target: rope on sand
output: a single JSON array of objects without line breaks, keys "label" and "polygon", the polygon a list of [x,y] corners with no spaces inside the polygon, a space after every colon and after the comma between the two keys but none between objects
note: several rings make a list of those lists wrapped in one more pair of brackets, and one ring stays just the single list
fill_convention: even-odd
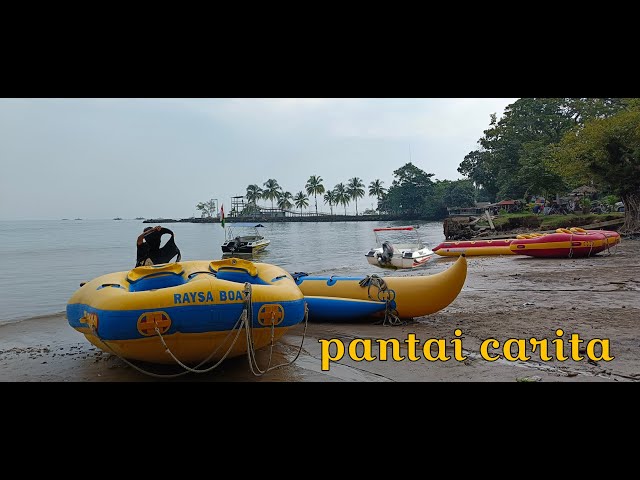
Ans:
[{"label": "rope on sand", "polygon": [[378,301],[385,301],[385,314],[383,319],[380,323],[383,325],[397,326],[407,324],[400,319],[397,310],[392,305],[396,295],[394,290],[390,289],[384,280],[384,279],[375,274],[367,275],[367,276],[358,283],[362,287],[367,287],[367,295],[370,300],[376,300],[371,294],[371,286],[375,287],[378,289],[376,297]]}]

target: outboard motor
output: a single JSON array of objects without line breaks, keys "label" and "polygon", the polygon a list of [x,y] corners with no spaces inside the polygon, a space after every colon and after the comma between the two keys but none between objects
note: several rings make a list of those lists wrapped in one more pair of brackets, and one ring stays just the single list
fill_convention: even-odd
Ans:
[{"label": "outboard motor", "polygon": [[233,252],[240,247],[240,239],[239,237],[235,237],[232,241],[229,242],[228,247],[231,252]]},{"label": "outboard motor", "polygon": [[379,258],[382,263],[388,263],[390,262],[392,257],[393,257],[394,249],[392,245],[387,241],[386,241],[382,243],[382,252]]}]

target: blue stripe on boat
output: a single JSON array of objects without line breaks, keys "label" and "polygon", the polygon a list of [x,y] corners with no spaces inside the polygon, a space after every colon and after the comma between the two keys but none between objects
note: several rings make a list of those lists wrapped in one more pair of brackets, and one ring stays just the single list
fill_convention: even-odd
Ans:
[{"label": "blue stripe on boat", "polygon": [[[142,314],[157,311],[167,312],[171,320],[171,328],[163,335],[169,335],[177,332],[188,333],[202,333],[216,331],[225,331],[233,329],[237,322],[244,307],[244,303],[227,304],[190,305],[151,309],[121,310],[100,310],[85,304],[67,304],[67,317],[70,325],[75,328],[88,327],[85,323],[79,322],[85,312],[98,314],[98,335],[105,340],[125,340],[146,338],[137,331],[137,320]],[[266,326],[258,324],[257,318],[261,305],[281,304],[285,313],[283,321],[276,328],[292,326],[300,323],[300,319],[304,317],[304,298],[292,301],[253,302],[253,327],[258,328],[271,328],[270,324]]]},{"label": "blue stripe on boat", "polygon": [[386,306],[385,302],[376,301],[360,300],[347,298],[316,296],[304,296],[309,308],[309,321],[351,321],[363,319],[384,311]]}]

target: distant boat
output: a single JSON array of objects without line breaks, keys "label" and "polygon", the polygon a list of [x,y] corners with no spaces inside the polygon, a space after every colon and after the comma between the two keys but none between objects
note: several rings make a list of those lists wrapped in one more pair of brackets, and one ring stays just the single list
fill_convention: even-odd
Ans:
[{"label": "distant boat", "polygon": [[[222,245],[223,256],[231,254],[255,254],[265,249],[271,242],[259,233],[258,228],[265,228],[261,223],[231,223],[226,226],[226,239]],[[253,234],[245,235],[241,235],[240,231],[244,229],[250,229]]]},{"label": "distant boat", "polygon": [[82,218],[76,218],[73,220],[82,220]]},{"label": "distant boat", "polygon": [[145,220],[145,218],[143,217],[135,217],[135,220]]},{"label": "distant boat", "polygon": [[122,220],[122,218],[120,217],[116,217],[112,220]]}]

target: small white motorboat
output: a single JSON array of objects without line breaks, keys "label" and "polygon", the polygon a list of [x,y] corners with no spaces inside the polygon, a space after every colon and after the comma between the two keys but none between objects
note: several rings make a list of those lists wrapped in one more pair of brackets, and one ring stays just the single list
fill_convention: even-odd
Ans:
[{"label": "small white motorboat", "polygon": [[[376,246],[368,251],[365,256],[370,264],[385,268],[404,269],[416,268],[425,265],[435,254],[421,239],[416,226],[403,226],[399,227],[393,227],[375,228],[373,229],[376,240]],[[382,232],[387,239],[383,240],[380,235]],[[413,240],[409,243],[400,243],[407,240]],[[390,232],[395,233],[394,238],[391,238]]]},{"label": "small white motorboat", "polygon": [[[264,225],[257,223],[230,223],[225,227],[226,233],[226,238],[221,247],[223,255],[246,254],[251,255],[263,251],[271,242],[259,233],[258,228],[264,228]],[[248,230],[251,234],[242,235],[243,231],[245,234]]]}]

